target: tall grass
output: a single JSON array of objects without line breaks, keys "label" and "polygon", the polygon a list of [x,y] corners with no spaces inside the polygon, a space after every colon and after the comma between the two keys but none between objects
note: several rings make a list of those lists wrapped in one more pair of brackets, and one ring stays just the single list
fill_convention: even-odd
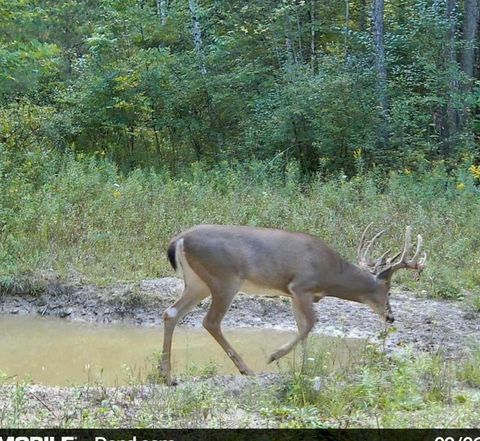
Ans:
[{"label": "tall grass", "polygon": [[222,163],[211,169],[198,163],[174,177],[167,172],[137,170],[127,175],[120,174],[112,163],[102,160],[36,155],[14,162],[0,151],[0,282],[5,287],[26,275],[52,270],[65,278],[79,273],[85,281],[103,284],[119,281],[130,281],[172,274],[164,254],[169,238],[182,230],[199,223],[244,224],[309,232],[322,237],[347,258],[354,259],[356,246],[363,228],[372,221],[376,228],[389,228],[380,248],[398,249],[403,243],[404,226],[411,224],[415,232],[424,235],[425,248],[429,255],[428,265],[420,284],[414,284],[406,271],[398,275],[397,282],[435,296],[455,298],[462,296],[465,290],[474,290],[480,282],[480,198],[473,178],[466,170],[448,175],[439,167],[423,174],[392,173],[387,177],[376,177],[373,173],[348,180],[342,176],[325,181],[319,178],[308,183],[302,182],[295,163],[282,170],[261,163],[233,164]]}]

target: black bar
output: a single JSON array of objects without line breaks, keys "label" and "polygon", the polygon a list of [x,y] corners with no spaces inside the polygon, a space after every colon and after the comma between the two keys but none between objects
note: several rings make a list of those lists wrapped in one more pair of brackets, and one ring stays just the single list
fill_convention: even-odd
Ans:
[{"label": "black bar", "polygon": [[191,429],[190,429],[0,429],[0,441],[164,441],[195,441],[199,440],[212,441],[265,441],[269,440],[280,441],[311,441],[315,440],[330,441],[480,441],[480,429]]}]

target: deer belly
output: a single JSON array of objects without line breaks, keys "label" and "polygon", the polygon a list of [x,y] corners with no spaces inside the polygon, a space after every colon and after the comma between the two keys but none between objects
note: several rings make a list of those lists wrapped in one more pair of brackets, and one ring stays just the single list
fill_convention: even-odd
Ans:
[{"label": "deer belly", "polygon": [[270,296],[291,296],[281,290],[263,286],[247,280],[242,285],[239,291],[248,294],[256,295],[263,296],[261,295]]}]

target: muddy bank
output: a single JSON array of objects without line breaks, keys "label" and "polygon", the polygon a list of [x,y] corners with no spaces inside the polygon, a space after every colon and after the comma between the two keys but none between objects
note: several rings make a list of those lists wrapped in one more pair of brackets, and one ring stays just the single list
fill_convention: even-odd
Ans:
[{"label": "muddy bank", "polygon": [[[384,339],[386,325],[366,306],[333,298],[326,298],[315,304],[315,308],[318,320],[314,329],[315,333],[356,338],[368,338],[379,342],[389,350],[400,350],[407,346],[424,351],[443,350],[448,357],[462,356],[472,341],[480,339],[480,314],[465,310],[459,302],[436,301],[417,297],[413,293],[393,292],[391,302],[396,321]],[[183,282],[176,278],[151,279],[137,284],[120,285],[102,288],[89,285],[83,286],[51,284],[43,293],[35,295],[3,293],[0,297],[0,313],[17,314],[32,314],[46,316],[58,316],[66,319],[102,323],[132,323],[145,326],[162,326],[162,313],[181,293]],[[235,299],[224,321],[224,327],[264,327],[280,329],[296,329],[289,299],[276,297],[252,296],[240,293]],[[210,302],[207,298],[182,320],[182,325],[200,327]]]}]

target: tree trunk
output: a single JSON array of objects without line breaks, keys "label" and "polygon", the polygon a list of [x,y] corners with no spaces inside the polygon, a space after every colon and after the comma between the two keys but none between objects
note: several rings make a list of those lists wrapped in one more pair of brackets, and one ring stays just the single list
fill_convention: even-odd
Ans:
[{"label": "tree trunk", "polygon": [[297,4],[295,7],[296,18],[297,30],[298,51],[298,56],[302,63],[304,63],[305,59],[304,58],[302,46],[302,27],[300,17],[298,11],[299,6]]},{"label": "tree trunk", "polygon": [[387,83],[387,72],[385,59],[384,36],[384,0],[374,0],[373,5],[373,11],[372,15],[374,40],[376,55],[377,87],[377,98],[380,111],[380,115],[381,119],[379,127],[379,143],[381,147],[386,148],[388,147],[388,129],[387,124],[388,106]]},{"label": "tree trunk", "polygon": [[360,2],[359,9],[360,7],[359,16],[359,29],[361,32],[365,32],[367,28],[366,22],[367,24],[366,4],[366,0],[360,0]]},{"label": "tree trunk", "polygon": [[288,63],[291,65],[297,63],[297,60],[294,46],[292,42],[291,22],[290,11],[286,7],[284,16],[285,24],[285,30],[284,28],[285,36],[285,48],[286,50]]},{"label": "tree trunk", "polygon": [[285,45],[287,53],[287,57],[289,64],[295,64],[296,62],[295,54],[293,48],[290,35],[287,33],[285,36]]},{"label": "tree trunk", "polygon": [[[458,118],[459,116],[454,104],[456,94],[458,93],[458,80],[457,76],[453,74],[449,74],[447,97],[446,98],[446,129],[445,138],[443,141],[443,156],[445,157],[450,155],[453,149],[455,142],[455,138],[458,131]],[[446,18],[449,22],[449,28],[447,37],[446,54],[446,70],[457,63],[455,34],[456,28],[456,18],[457,0],[447,0]]]},{"label": "tree trunk", "polygon": [[205,63],[205,57],[203,45],[202,34],[199,18],[199,9],[198,5],[197,0],[189,0],[189,7],[191,14],[193,23],[192,30],[193,40],[196,51],[199,58],[200,66],[200,70],[202,75],[206,75],[207,71]]},{"label": "tree trunk", "polygon": [[463,49],[461,63],[462,69],[468,78],[468,82],[464,86],[464,90],[470,91],[472,86],[472,80],[475,76],[475,58],[476,40],[478,28],[479,8],[478,0],[464,0],[463,38],[465,47]]},{"label": "tree trunk", "polygon": [[157,10],[157,14],[160,18],[161,24],[164,25],[166,24],[167,15],[168,1],[169,0],[156,0]]},{"label": "tree trunk", "polygon": [[315,71],[316,48],[315,46],[315,0],[311,0],[310,10],[311,26],[311,41],[310,46],[311,66],[312,72],[314,75]]},{"label": "tree trunk", "polygon": [[348,44],[349,24],[349,0],[345,0],[345,24],[344,39],[344,43],[345,59],[347,59],[348,55]]}]

